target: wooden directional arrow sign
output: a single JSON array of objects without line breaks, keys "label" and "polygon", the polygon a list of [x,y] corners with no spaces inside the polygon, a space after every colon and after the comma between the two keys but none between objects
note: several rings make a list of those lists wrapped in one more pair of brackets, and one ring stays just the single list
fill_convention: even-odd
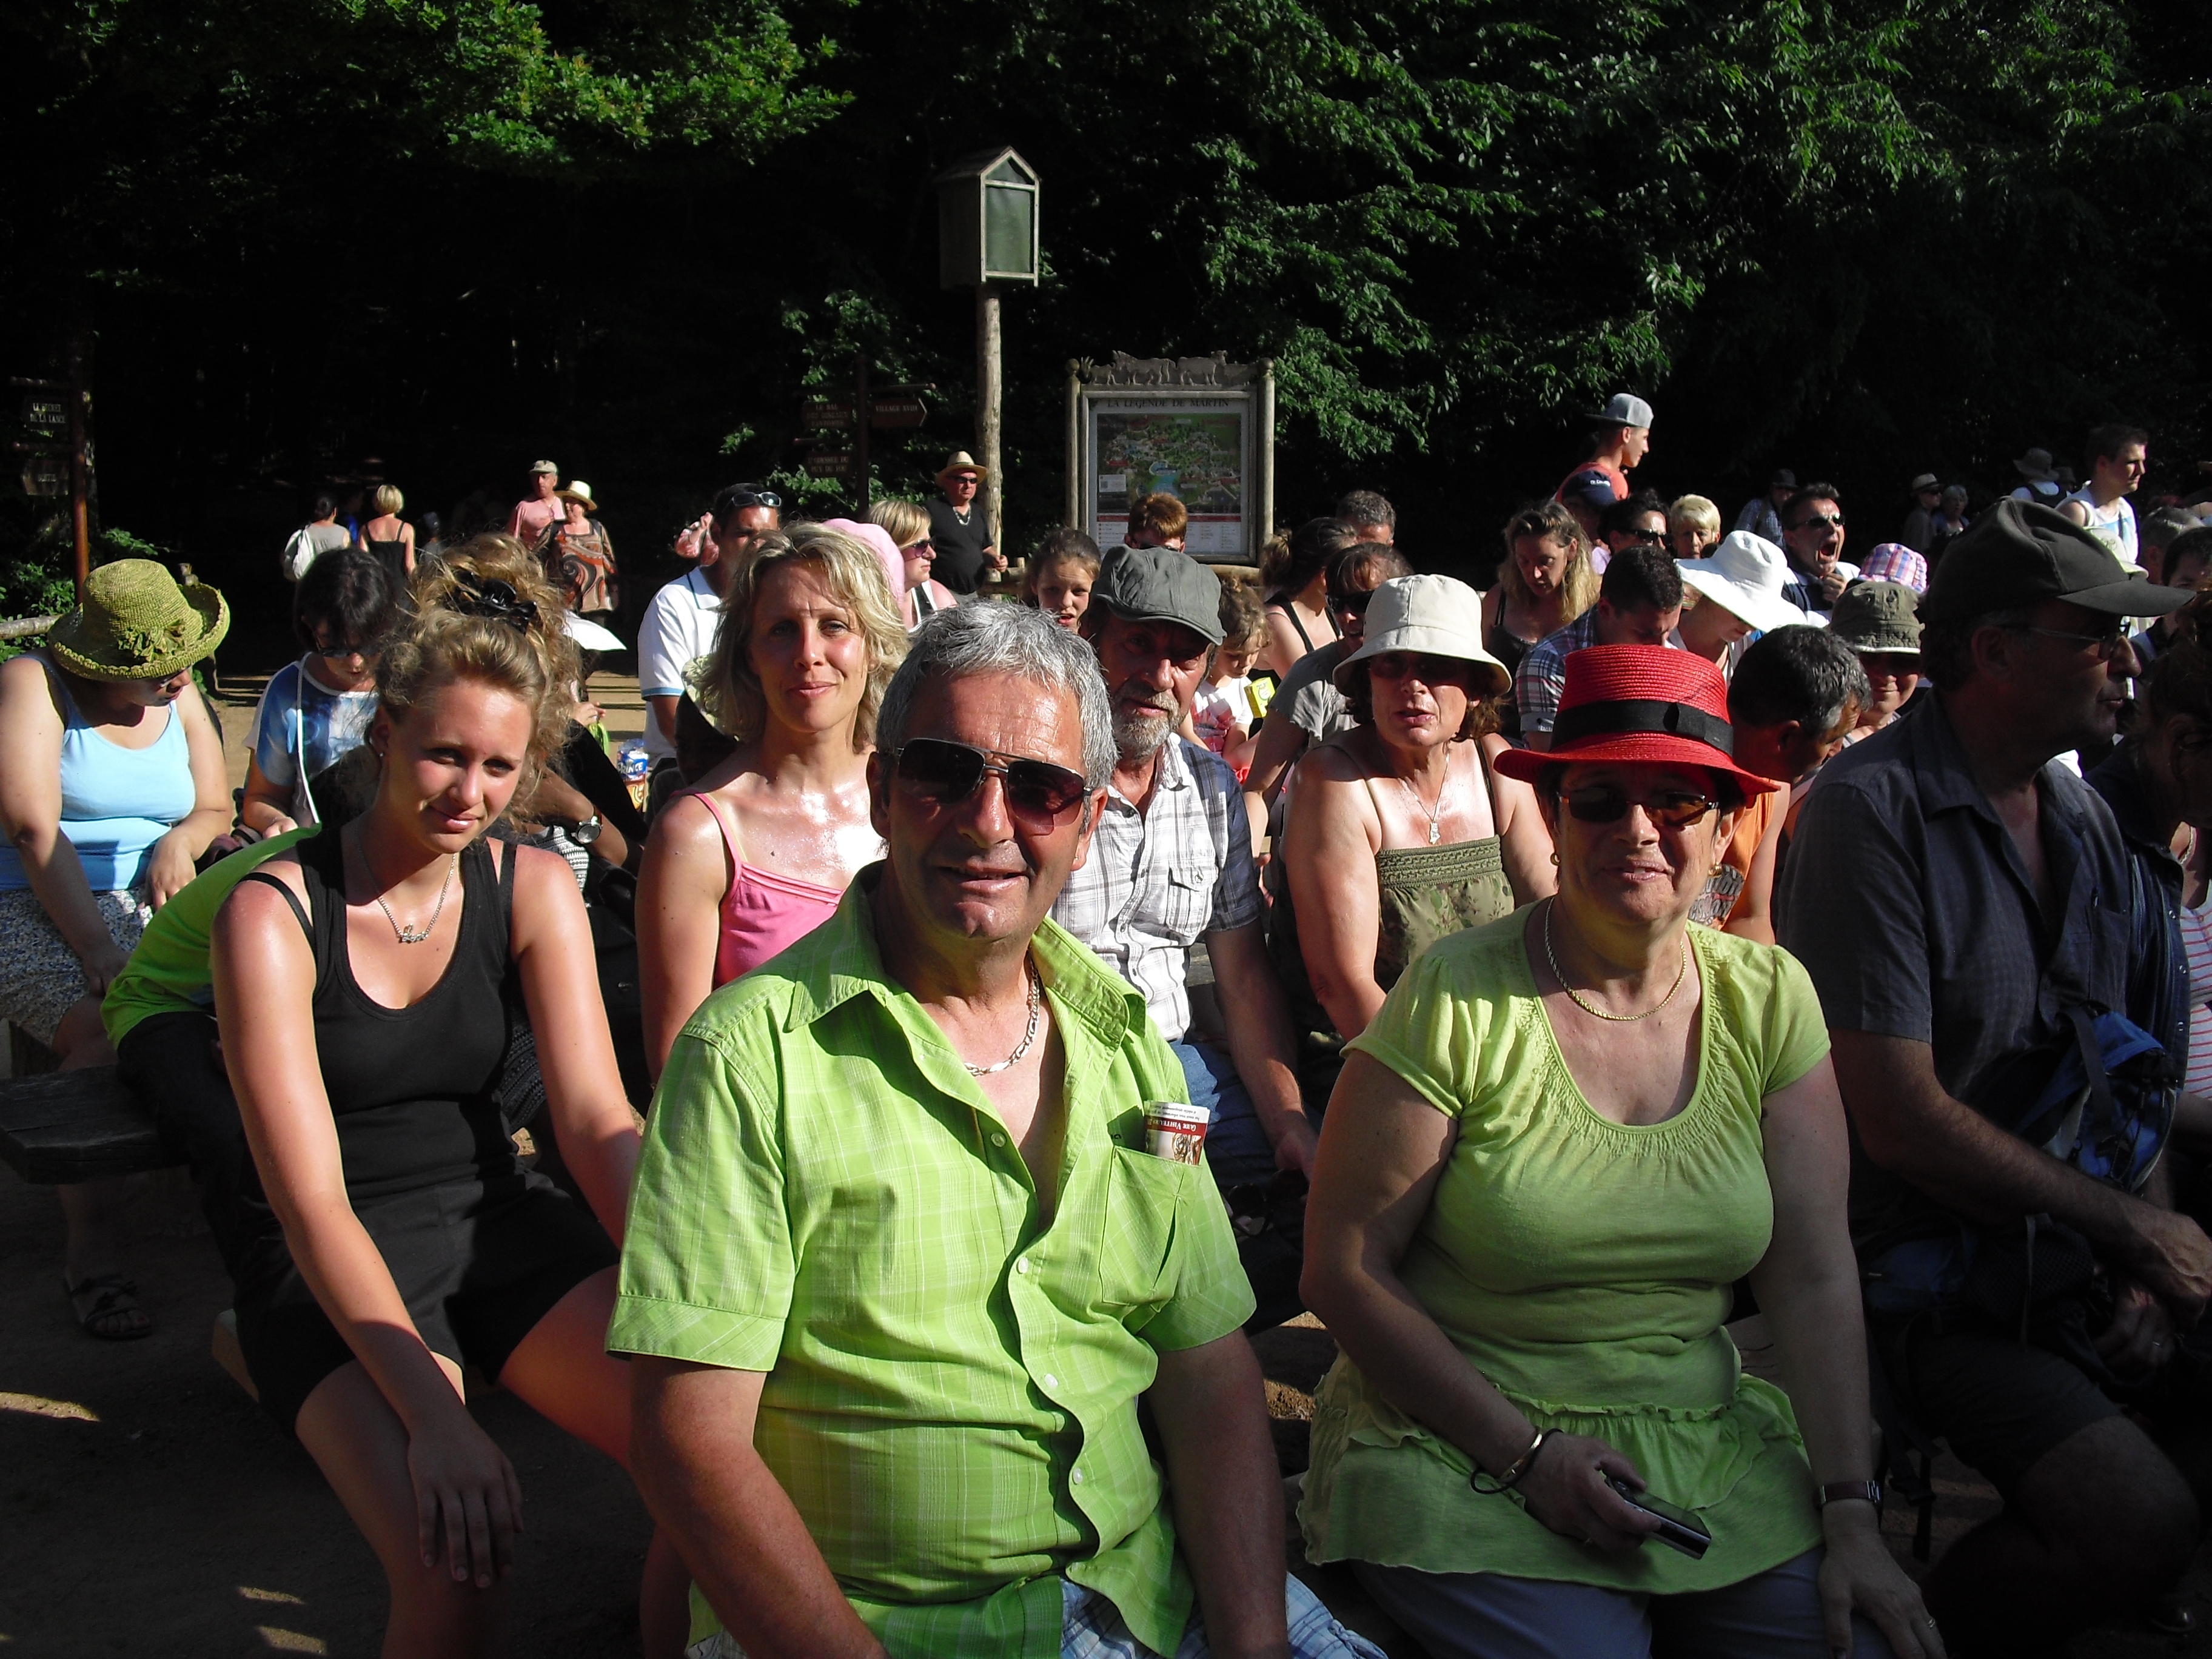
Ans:
[{"label": "wooden directional arrow sign", "polygon": [[917,428],[925,423],[927,414],[926,406],[919,397],[877,397],[871,401],[870,425],[879,429]]},{"label": "wooden directional arrow sign", "polygon": [[854,456],[851,451],[809,450],[805,458],[805,465],[810,475],[818,477],[845,477],[853,475]]},{"label": "wooden directional arrow sign", "polygon": [[62,398],[48,395],[27,394],[21,401],[21,418],[24,425],[34,430],[58,434],[68,428],[67,404]]},{"label": "wooden directional arrow sign", "polygon": [[817,401],[810,402],[802,406],[801,426],[807,430],[829,430],[850,428],[854,423],[854,404],[850,402]]}]

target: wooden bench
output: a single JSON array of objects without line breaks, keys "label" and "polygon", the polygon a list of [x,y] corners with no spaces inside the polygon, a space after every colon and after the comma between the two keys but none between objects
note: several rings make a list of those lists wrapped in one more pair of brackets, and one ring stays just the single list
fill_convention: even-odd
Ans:
[{"label": "wooden bench", "polygon": [[170,1167],[184,1161],[165,1148],[152,1118],[111,1066],[0,1079],[0,1155],[25,1181],[38,1184],[70,1184]]}]

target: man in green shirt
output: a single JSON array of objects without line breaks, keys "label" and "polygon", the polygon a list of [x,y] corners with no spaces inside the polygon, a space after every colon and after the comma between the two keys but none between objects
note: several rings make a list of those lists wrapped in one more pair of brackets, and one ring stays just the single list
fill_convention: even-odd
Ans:
[{"label": "man in green shirt", "polygon": [[[1280,1492],[1257,1364],[1239,1328],[1254,1308],[1224,1208],[1206,1171],[1147,1152],[1145,1103],[1185,1099],[1181,1068],[1149,1022],[1142,999],[1045,916],[1071,869],[1084,858],[1115,754],[1106,692],[1086,647],[1030,610],[976,605],[933,619],[884,696],[870,771],[873,816],[889,857],[860,875],[830,922],[703,1005],[678,1038],[660,1084],[635,1188],[610,1347],[636,1355],[633,1451],[639,1487],[695,1573],[693,1654],[1031,1658],[1194,1653],[1372,1655],[1298,1589],[1285,1601]],[[1150,1398],[1173,1493],[1167,1498],[1136,1419],[1139,1395]]]}]

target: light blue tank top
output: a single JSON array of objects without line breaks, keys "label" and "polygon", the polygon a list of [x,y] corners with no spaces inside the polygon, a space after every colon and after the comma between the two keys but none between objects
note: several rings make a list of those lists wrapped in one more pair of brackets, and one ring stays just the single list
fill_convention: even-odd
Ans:
[{"label": "light blue tank top", "polygon": [[[127,750],[101,736],[86,721],[58,673],[40,658],[59,695],[66,725],[60,751],[61,832],[74,846],[93,892],[130,890],[138,885],[149,850],[169,830],[191,812],[197,801],[183,720],[173,708],[161,713],[167,726],[155,743],[142,750]],[[0,840],[0,890],[20,890],[29,886],[18,852]]]}]

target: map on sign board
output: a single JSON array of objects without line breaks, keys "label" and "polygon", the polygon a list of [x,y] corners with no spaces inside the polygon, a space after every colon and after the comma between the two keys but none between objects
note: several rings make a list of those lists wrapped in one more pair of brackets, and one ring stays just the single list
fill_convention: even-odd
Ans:
[{"label": "map on sign board", "polygon": [[1180,498],[1191,518],[1185,544],[1191,552],[1235,552],[1243,547],[1245,415],[1241,409],[1223,410],[1218,403],[1203,411],[1094,404],[1092,436],[1097,494],[1091,507],[1101,546],[1114,545],[1125,532],[1131,504],[1146,495],[1163,492]]}]

